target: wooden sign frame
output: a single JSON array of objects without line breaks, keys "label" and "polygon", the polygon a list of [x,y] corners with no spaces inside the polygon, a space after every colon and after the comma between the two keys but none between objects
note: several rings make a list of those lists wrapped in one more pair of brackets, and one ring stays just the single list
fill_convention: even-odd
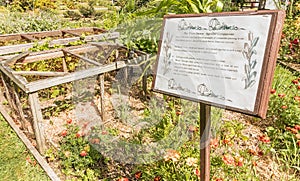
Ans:
[{"label": "wooden sign frame", "polygon": [[[231,12],[200,14],[192,14],[170,15],[164,16],[163,26],[162,28],[158,54],[155,69],[155,74],[152,89],[157,92],[198,102],[246,114],[263,118],[265,118],[269,99],[271,86],[275,68],[276,62],[285,15],[285,11],[281,10],[263,10],[261,11]],[[243,108],[245,107],[234,106],[225,103],[215,102],[213,98],[205,99],[188,95],[191,91],[190,89],[186,89],[181,84],[167,85],[169,87],[161,87],[166,83],[160,78],[164,75],[164,79],[170,81],[173,74],[169,75],[162,70],[162,57],[167,55],[162,50],[166,51],[166,40],[172,45],[172,38],[167,38],[171,32],[176,31],[173,27],[178,27],[177,29],[187,31],[186,37],[190,38],[188,32],[198,33],[202,30],[207,31],[222,30],[222,32],[231,32],[235,30],[241,30],[246,35],[246,29],[243,29],[243,25],[247,24],[247,22],[242,22],[240,27],[220,22],[214,22],[210,21],[206,28],[201,25],[201,21],[209,21],[206,19],[233,19],[243,18],[243,17],[251,19],[259,18],[263,20],[261,24],[268,18],[269,27],[266,23],[267,30],[265,33],[266,36],[260,39],[266,38],[266,41],[263,48],[258,48],[258,51],[254,53],[259,54],[260,50],[264,49],[257,61],[261,61],[260,64],[261,68],[258,73],[257,84],[255,90],[249,92],[255,92],[255,96],[252,98],[254,102],[253,105],[253,109]],[[180,47],[178,35],[177,40],[178,40],[176,47],[172,47],[175,52],[180,55],[178,47]],[[243,51],[239,51],[240,58],[247,57]],[[235,41],[232,45],[233,47],[237,43],[247,46],[241,42]],[[182,81],[184,78],[180,79],[182,84],[191,80]],[[246,68],[243,66],[239,66],[239,71],[242,67],[247,72]],[[255,42],[255,38],[251,37],[252,43]],[[198,87],[195,94],[199,95]],[[190,23],[191,22],[196,22],[195,26]],[[246,87],[249,83],[244,86],[245,91],[248,87]],[[187,52],[189,51],[191,47],[187,47]],[[242,38],[244,43],[247,38]],[[182,77],[189,77],[189,75],[181,76]],[[170,86],[175,89],[169,90]],[[248,38],[253,35],[249,33]],[[264,27],[261,25],[256,25],[259,27]],[[179,24],[178,22],[182,23],[183,20],[183,25]],[[176,46],[175,42],[172,46]],[[254,85],[250,82],[250,86]],[[225,101],[226,97],[222,97]],[[253,24],[253,21],[248,22]],[[212,29],[217,27],[219,29]],[[182,48],[180,51],[184,52]],[[232,55],[229,52],[228,55]],[[202,78],[199,75],[198,78]],[[240,97],[236,99],[242,99]],[[189,41],[194,41],[190,39]]]}]

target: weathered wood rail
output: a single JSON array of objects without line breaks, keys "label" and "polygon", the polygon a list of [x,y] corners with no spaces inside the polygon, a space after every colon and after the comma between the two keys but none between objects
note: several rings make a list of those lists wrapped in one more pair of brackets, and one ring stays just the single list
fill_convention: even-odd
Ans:
[{"label": "weathered wood rail", "polygon": [[[49,46],[52,47],[55,45],[68,45],[73,42],[81,40],[88,42],[95,41],[99,41],[116,40],[119,36],[119,32],[109,32],[103,29],[93,27],[89,28],[83,28],[64,30],[47,31],[39,32],[35,32],[19,34],[12,34],[0,35],[0,42],[5,43],[4,42],[8,43],[11,41],[20,41],[24,40],[28,43],[4,46],[0,46],[0,57],[5,55],[18,53],[22,52],[27,51],[31,48],[37,43],[40,45],[47,43],[49,43]],[[50,38],[53,40],[45,40],[45,38]]]}]

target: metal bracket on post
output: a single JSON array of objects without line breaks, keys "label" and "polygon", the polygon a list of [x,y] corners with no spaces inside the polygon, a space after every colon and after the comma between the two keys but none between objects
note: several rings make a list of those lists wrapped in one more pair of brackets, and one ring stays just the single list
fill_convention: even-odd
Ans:
[{"label": "metal bracket on post", "polygon": [[211,130],[210,132],[211,122],[211,106],[207,105],[203,103],[200,103],[200,134],[201,138],[200,143],[200,180],[203,181],[209,181],[210,179],[210,138]]}]

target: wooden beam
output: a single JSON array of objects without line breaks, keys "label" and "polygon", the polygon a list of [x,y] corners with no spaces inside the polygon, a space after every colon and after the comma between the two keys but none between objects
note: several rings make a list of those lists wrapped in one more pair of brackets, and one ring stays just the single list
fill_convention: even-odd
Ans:
[{"label": "wooden beam", "polygon": [[[9,54],[18,53],[23,51],[27,51],[34,46],[34,43],[28,43],[26,44],[11,45],[9,46],[1,46],[0,49],[0,56],[6,55]],[[14,55],[10,55],[10,57],[12,56]],[[5,58],[4,56],[3,58]]]},{"label": "wooden beam", "polygon": [[292,73],[299,75],[300,73],[300,68],[296,68],[290,65],[288,64],[290,63],[286,63],[280,60],[277,60],[278,64],[285,68],[289,69]]},{"label": "wooden beam", "polygon": [[22,39],[23,38],[19,35],[21,34],[3,34],[5,35],[0,35],[0,41],[3,42],[12,41],[13,40],[17,40],[17,41]]},{"label": "wooden beam", "polygon": [[103,33],[107,32],[107,30],[95,27],[93,27],[93,31],[99,33],[97,32]]},{"label": "wooden beam", "polygon": [[11,58],[2,62],[3,63],[9,65],[14,65],[18,60],[23,59],[27,56],[28,56],[30,52],[24,52]]},{"label": "wooden beam", "polygon": [[32,41],[36,41],[36,40],[32,35],[22,34],[21,33],[21,37],[27,40]]},{"label": "wooden beam", "polygon": [[[34,43],[28,43],[26,44],[12,45],[8,46],[4,46],[0,47],[0,55],[4,55],[21,52],[22,51],[26,51],[33,47],[34,45]],[[97,35],[90,35],[86,36],[84,40],[88,42],[95,41],[99,41],[116,39],[119,37],[119,33],[117,32],[113,32],[111,33],[105,33]],[[72,42],[74,42],[80,40],[80,37],[73,37],[69,38],[64,38],[53,40],[49,42],[49,46],[52,47],[55,45],[67,45]],[[41,40],[43,41],[39,41],[38,44],[41,45],[45,43],[45,40]]]},{"label": "wooden beam", "polygon": [[28,35],[36,37],[38,39],[42,39],[48,37],[60,37],[62,36],[62,32],[59,30],[54,30],[50,31],[46,31],[36,32],[30,32],[25,34]]},{"label": "wooden beam", "polygon": [[25,92],[28,92],[28,88],[27,90],[26,85],[28,83],[25,78],[18,75],[14,75],[12,72],[14,71],[12,69],[4,65],[1,65],[0,63],[0,70],[7,76],[16,84]]},{"label": "wooden beam", "polygon": [[0,35],[0,41],[4,42],[14,40],[20,40],[22,39],[21,35],[28,36],[33,36],[38,38],[53,37],[57,37],[62,36],[63,31],[69,32],[73,34],[81,34],[86,32],[90,33],[94,33],[94,34],[99,32],[101,33],[105,33],[108,31],[106,30],[94,27],[85,27],[83,28],[72,29],[62,30],[54,30],[50,31],[32,32],[26,33],[10,34]]},{"label": "wooden beam", "polygon": [[101,103],[100,107],[101,111],[100,110],[101,114],[101,118],[104,123],[105,120],[105,108],[104,101],[105,103],[104,96],[105,91],[104,88],[105,90],[104,83],[104,76],[103,74],[99,76],[100,96],[100,105]]},{"label": "wooden beam", "polygon": [[13,120],[9,115],[3,106],[0,103],[0,111],[5,120],[7,121],[10,126],[25,145],[30,152],[35,158],[40,165],[45,171],[52,181],[59,181],[60,179],[49,165],[40,154],[36,149],[31,143],[29,139],[26,136],[16,125]]},{"label": "wooden beam", "polygon": [[44,76],[48,77],[63,76],[69,73],[65,72],[55,72],[39,71],[13,71],[12,73],[15,75],[29,75]]},{"label": "wooden beam", "polygon": [[90,35],[86,36],[84,40],[88,42],[95,41],[101,41],[110,40],[114,40],[120,37],[118,36],[120,35],[119,32],[112,32],[110,33],[105,33],[97,35]]},{"label": "wooden beam", "polygon": [[28,99],[31,109],[33,117],[33,127],[37,143],[37,147],[39,151],[42,155],[45,153],[46,149],[46,144],[45,139],[44,132],[41,125],[43,120],[42,112],[41,109],[38,97],[38,92],[34,92],[29,94]]},{"label": "wooden beam", "polygon": [[63,37],[65,34],[69,34],[75,36],[82,36],[79,34],[75,33],[71,31],[66,30],[62,30]]},{"label": "wooden beam", "polygon": [[60,31],[67,31],[72,33],[76,33],[76,34],[80,35],[84,33],[94,33],[93,27],[81,27],[83,28],[69,29],[65,29]]},{"label": "wooden beam", "polygon": [[[85,32],[89,32],[93,33],[95,30],[99,28],[89,27],[83,27],[85,28],[80,28],[64,30],[54,30],[50,31],[32,32],[25,33],[19,34],[21,33],[14,34],[10,34],[0,35],[0,41],[6,42],[5,41],[17,40],[21,40],[23,38],[21,37],[22,35],[29,36],[33,36],[38,38],[53,37],[57,37],[62,36],[62,31],[68,31],[74,33],[78,32],[81,34]],[[105,30],[103,30],[101,31],[105,32]]]},{"label": "wooden beam", "polygon": [[115,70],[125,67],[126,67],[126,63],[124,61],[120,61],[118,62],[114,62],[110,64],[87,69],[76,72],[71,73],[62,77],[58,77],[50,78],[44,80],[40,80],[28,83],[26,86],[27,93],[32,92],[33,92],[47,88],[61,84],[70,82],[97,75],[101,74]]},{"label": "wooden beam", "polygon": [[104,47],[102,46],[116,46],[121,47],[121,44],[109,42],[91,42],[88,44],[94,45],[92,46],[96,46],[102,48]]},{"label": "wooden beam", "polygon": [[62,49],[62,51],[76,57],[81,59],[85,61],[94,65],[101,66],[102,64],[90,59],[77,54],[71,52],[65,49]]},{"label": "wooden beam", "polygon": [[[30,55],[24,58],[25,59],[21,62],[28,63],[29,63],[41,60],[47,60],[49,59],[63,57],[64,55],[64,54],[61,48],[59,49],[55,49],[38,52],[34,52],[30,53]],[[72,52],[73,53],[78,53],[90,51],[94,49],[95,49],[95,47],[88,45],[81,45],[77,46],[74,46],[66,48],[63,49],[68,50]],[[2,56],[2,58],[9,59],[15,56],[16,55],[10,55],[6,56]]]}]

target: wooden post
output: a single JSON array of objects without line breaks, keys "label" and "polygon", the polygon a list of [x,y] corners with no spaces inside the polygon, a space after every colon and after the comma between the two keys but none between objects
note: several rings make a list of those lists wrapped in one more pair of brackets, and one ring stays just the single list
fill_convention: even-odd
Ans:
[{"label": "wooden post", "polygon": [[145,101],[147,98],[147,92],[148,94],[147,89],[147,74],[146,72],[144,76],[143,74],[142,81],[142,87],[144,94]]},{"label": "wooden post", "polygon": [[18,93],[17,92],[18,87],[15,84],[13,88],[12,86],[12,90],[14,98],[15,104],[17,108],[17,112],[19,117],[20,117],[20,121],[22,126],[22,129],[27,131],[32,134],[33,134],[30,123],[25,117],[24,111],[23,110],[21,101]]},{"label": "wooden post", "polygon": [[103,122],[105,117],[105,113],[104,106],[105,108],[104,103],[104,94],[105,92],[104,87],[105,89],[104,84],[104,74],[103,74],[99,75],[99,77],[100,90],[100,94],[101,110],[101,118]]},{"label": "wooden post", "polygon": [[11,93],[9,82],[8,78],[1,72],[1,76],[3,87],[4,85],[5,95],[10,106],[14,111],[18,109],[17,108],[14,102],[13,103],[13,99]]},{"label": "wooden post", "polygon": [[209,181],[210,179],[210,136],[211,130],[210,132],[211,122],[211,106],[207,105],[203,103],[200,103],[200,134],[201,138],[200,145],[200,180],[203,181]]},{"label": "wooden post", "polygon": [[43,155],[46,149],[45,139],[44,135],[44,131],[42,129],[40,125],[43,119],[42,114],[42,113],[38,97],[38,92],[34,92],[29,94],[29,102],[31,107],[33,118],[33,127],[37,143],[37,147],[40,153]]},{"label": "wooden post", "polygon": [[17,121],[21,124],[21,128],[25,130],[26,130],[26,124],[24,124],[28,121],[25,118],[22,108],[21,103],[19,99],[18,95],[13,85],[11,87],[10,82],[10,81],[5,75],[1,73],[3,87],[4,87],[6,97],[10,107],[11,107],[11,109],[15,111],[18,115],[17,116],[21,119],[17,119]]}]

